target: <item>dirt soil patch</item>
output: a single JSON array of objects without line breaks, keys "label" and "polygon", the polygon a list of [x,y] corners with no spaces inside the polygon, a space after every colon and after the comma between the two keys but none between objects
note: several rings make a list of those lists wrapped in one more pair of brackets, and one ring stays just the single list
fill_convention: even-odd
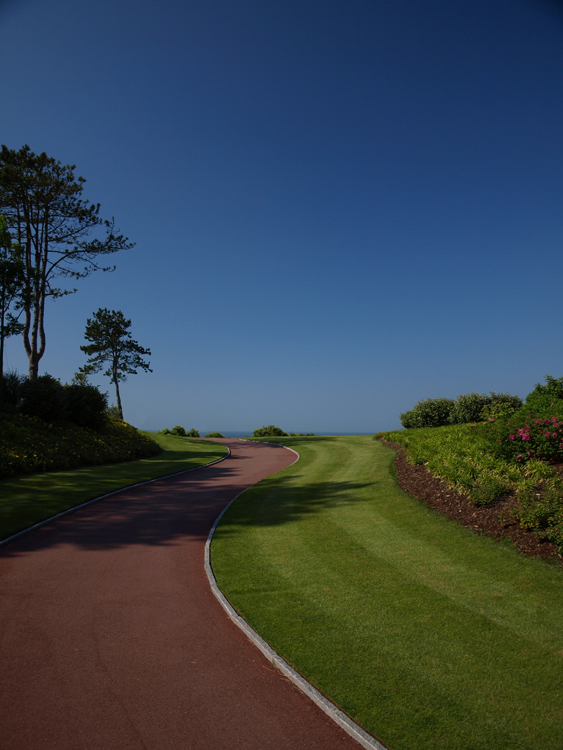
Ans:
[{"label": "dirt soil patch", "polygon": [[411,496],[423,501],[436,510],[479,534],[484,534],[500,540],[507,539],[514,543],[524,555],[562,559],[555,545],[544,537],[538,537],[532,532],[521,528],[511,513],[518,503],[513,495],[502,496],[486,507],[476,506],[467,495],[455,492],[442,480],[433,475],[424,465],[414,465],[408,462],[405,449],[397,444],[383,440],[380,442],[398,451],[394,465],[399,486]]}]

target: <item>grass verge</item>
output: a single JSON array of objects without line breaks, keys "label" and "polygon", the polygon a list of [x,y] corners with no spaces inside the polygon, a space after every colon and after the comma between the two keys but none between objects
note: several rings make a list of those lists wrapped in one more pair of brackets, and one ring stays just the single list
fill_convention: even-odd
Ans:
[{"label": "grass verge", "polygon": [[394,750],[474,749],[559,750],[563,744],[563,571],[460,527],[400,490],[388,471],[395,452],[368,437],[281,438],[280,442],[298,450],[302,460],[244,493],[225,514],[215,534],[210,557],[219,586],[237,610],[277,652],[368,731]]},{"label": "grass verge", "polygon": [[162,451],[159,455],[130,462],[100,466],[93,466],[64,471],[39,473],[0,481],[0,539],[3,539],[55,514],[99,496],[130,485],[207,464],[224,456],[228,450],[220,443],[146,433],[161,446]]}]

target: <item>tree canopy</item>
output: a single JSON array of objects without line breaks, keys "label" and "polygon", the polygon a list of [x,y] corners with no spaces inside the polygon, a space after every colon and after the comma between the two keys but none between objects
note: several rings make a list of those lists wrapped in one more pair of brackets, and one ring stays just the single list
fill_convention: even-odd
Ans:
[{"label": "tree canopy", "polygon": [[105,308],[99,308],[87,322],[85,332],[85,338],[92,343],[80,347],[89,357],[87,364],[79,370],[86,375],[99,372],[107,362],[108,366],[103,374],[109,377],[116,389],[117,408],[121,419],[123,419],[123,413],[118,382],[126,381],[128,374],[136,374],[139,369],[152,372],[148,364],[142,357],[151,355],[150,349],[145,349],[132,339],[129,329],[131,325],[131,320],[126,319],[121,311],[109,310]]},{"label": "tree canopy", "polygon": [[6,338],[21,333],[24,326],[19,322],[18,316],[9,310],[16,307],[19,301],[21,305],[21,295],[24,282],[24,271],[20,247],[12,242],[7,226],[7,219],[0,213],[0,406],[3,400],[4,373],[3,369],[4,355],[4,342]]},{"label": "tree canopy", "polygon": [[[44,319],[46,298],[58,298],[77,290],[58,286],[56,280],[73,281],[86,277],[96,270],[109,271],[115,267],[102,265],[102,257],[133,246],[115,227],[114,220],[103,220],[99,214],[100,206],[82,198],[85,179],[74,175],[75,165],[65,165],[44,153],[37,155],[25,144],[18,152],[3,145],[0,151],[0,212],[6,216],[8,228],[21,249],[24,266],[24,292],[22,296],[24,317],[23,326],[24,345],[29,361],[29,379],[37,378],[39,362],[45,352],[46,342]],[[91,238],[91,232],[101,226],[105,231],[105,238]]]}]

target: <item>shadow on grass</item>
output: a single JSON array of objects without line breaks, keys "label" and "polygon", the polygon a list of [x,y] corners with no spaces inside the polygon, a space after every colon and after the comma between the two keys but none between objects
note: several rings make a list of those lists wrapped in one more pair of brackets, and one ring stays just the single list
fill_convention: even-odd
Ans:
[{"label": "shadow on grass", "polygon": [[360,483],[351,481],[329,482],[312,482],[296,487],[292,482],[300,479],[300,475],[294,474],[269,479],[251,490],[240,498],[227,512],[218,526],[218,533],[225,536],[235,532],[240,526],[277,526],[292,523],[330,508],[340,507],[354,504],[371,502],[372,495],[364,490],[376,487],[381,481]]},{"label": "shadow on grass", "polygon": [[[27,534],[0,548],[0,555],[9,556],[54,546],[71,545],[90,550],[108,550],[133,545],[169,545],[188,540],[200,542],[206,538],[217,516],[232,499],[267,476],[265,483],[237,501],[221,526],[221,533],[229,533],[237,526],[252,524],[273,525],[288,524],[332,506],[361,502],[368,484],[355,482],[324,482],[293,486],[293,480],[303,481],[298,472],[276,477],[275,473],[285,467],[277,450],[263,441],[241,442],[241,448],[224,461],[211,467],[157,480],[139,487],[125,488],[84,508],[74,511]],[[291,447],[307,441],[331,441],[332,437],[282,439],[278,442]],[[295,458],[284,451],[286,468]],[[263,506],[257,513],[256,502]],[[39,491],[37,501],[44,502]]]}]

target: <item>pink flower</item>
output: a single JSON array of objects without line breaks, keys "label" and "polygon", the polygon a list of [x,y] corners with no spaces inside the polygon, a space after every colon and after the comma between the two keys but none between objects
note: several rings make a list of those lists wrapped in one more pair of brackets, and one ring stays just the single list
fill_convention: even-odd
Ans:
[{"label": "pink flower", "polygon": [[522,434],[522,440],[527,441],[529,441],[530,437],[528,434],[524,434],[523,436]]},{"label": "pink flower", "polygon": [[535,424],[541,424],[541,421],[538,419],[536,419],[535,422]]},{"label": "pink flower", "polygon": [[545,436],[549,437],[550,435],[549,431],[545,431]]},{"label": "pink flower", "polygon": [[552,408],[554,404],[552,403],[550,405]]},{"label": "pink flower", "polygon": [[514,434],[510,434],[509,437],[510,440],[514,440],[515,439],[515,435]]},{"label": "pink flower", "polygon": [[553,422],[557,422],[557,416],[556,418],[555,416],[551,418],[552,423]]},{"label": "pink flower", "polygon": [[494,420],[494,418],[488,418],[488,421],[493,422]]},{"label": "pink flower", "polygon": [[552,432],[552,437],[555,438],[557,437],[557,433],[555,431],[553,434]]}]

